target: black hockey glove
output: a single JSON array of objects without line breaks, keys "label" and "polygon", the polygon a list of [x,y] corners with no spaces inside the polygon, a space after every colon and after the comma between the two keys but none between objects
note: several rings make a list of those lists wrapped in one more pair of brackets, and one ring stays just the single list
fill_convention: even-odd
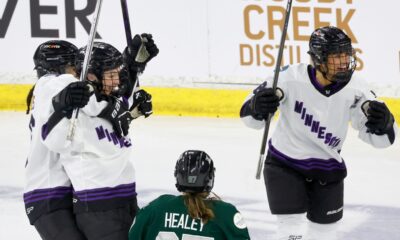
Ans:
[{"label": "black hockey glove", "polygon": [[132,119],[133,119],[125,104],[121,101],[118,99],[114,97],[109,97],[108,100],[108,104],[102,111],[98,116],[99,117],[104,119],[108,121],[112,124],[113,128],[113,129],[118,137],[119,138],[128,134],[129,126]]},{"label": "black hockey glove", "polygon": [[252,115],[257,119],[267,119],[269,114],[272,114],[276,112],[279,105],[279,101],[283,98],[283,94],[282,90],[278,89],[277,89],[275,93],[274,93],[272,88],[265,88],[260,90],[251,98],[250,103],[250,108],[252,112]]},{"label": "black hockey glove", "polygon": [[82,81],[84,82],[72,82],[57,94],[52,100],[52,104],[56,112],[66,112],[69,118],[74,108],[82,108],[87,104],[92,93],[93,88],[89,86],[88,82]]},{"label": "black hockey glove", "polygon": [[132,44],[130,47],[126,47],[123,53],[124,61],[128,65],[131,75],[135,75],[143,72],[145,68],[147,63],[153,58],[159,54],[159,50],[153,39],[151,34],[144,33],[140,35],[136,34],[132,40]]},{"label": "black hockey glove", "polygon": [[371,133],[378,135],[382,135],[390,132],[393,131],[394,118],[385,104],[381,102],[375,101],[368,101],[364,103],[363,102],[362,108],[367,117],[368,120],[365,125]]},{"label": "black hockey glove", "polygon": [[131,114],[134,119],[135,119],[143,115],[147,118],[149,116],[153,113],[152,108],[152,96],[144,90],[140,90],[136,92],[135,92],[133,96],[133,104],[130,109]]}]

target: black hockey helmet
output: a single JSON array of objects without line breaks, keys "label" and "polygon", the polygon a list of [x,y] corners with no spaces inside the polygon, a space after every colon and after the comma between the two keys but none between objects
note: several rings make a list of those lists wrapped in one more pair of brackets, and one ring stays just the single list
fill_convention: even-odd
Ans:
[{"label": "black hockey helmet", "polygon": [[[107,43],[101,42],[94,42],[93,44],[90,62],[88,64],[88,73],[93,73],[100,81],[95,83],[100,92],[103,88],[102,79],[103,81],[103,75],[105,71],[118,68],[120,70],[123,66],[122,54],[116,48],[111,45]],[[80,74],[83,68],[83,64],[86,50],[86,45],[85,47],[80,48],[78,54],[76,58],[76,65],[77,73]]]},{"label": "black hockey helmet", "polygon": [[43,43],[38,46],[34,54],[33,59],[35,67],[34,69],[37,71],[38,78],[46,74],[52,73],[59,74],[65,74],[65,67],[68,65],[75,66],[75,58],[77,54],[78,50],[76,46],[68,41],[60,40],[51,40]]},{"label": "black hockey helmet", "polygon": [[326,79],[329,71],[327,65],[328,59],[328,55],[335,54],[340,54],[344,53],[349,57],[349,61],[345,63],[347,63],[347,69],[344,71],[340,71],[333,75],[330,80],[333,82],[346,82],[350,81],[352,75],[356,67],[355,51],[352,46],[351,39],[340,29],[333,26],[326,26],[315,30],[310,37],[308,55],[309,53],[316,69],[322,73]]},{"label": "black hockey helmet", "polygon": [[195,150],[189,150],[182,153],[177,162],[175,167],[175,171],[174,175],[176,179],[176,187],[178,191],[183,192],[192,192],[196,193],[205,192],[209,192],[212,190],[214,183],[215,170],[213,162],[209,155],[203,151]]}]

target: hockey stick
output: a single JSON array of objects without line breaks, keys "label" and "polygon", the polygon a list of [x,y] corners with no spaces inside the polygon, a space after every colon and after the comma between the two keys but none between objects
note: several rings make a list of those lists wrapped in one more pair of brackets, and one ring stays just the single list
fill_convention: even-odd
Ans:
[{"label": "hockey stick", "polygon": [[123,16],[124,24],[126,39],[128,45],[128,49],[131,46],[132,42],[132,37],[130,23],[129,14],[126,0],[121,0],[121,7]]},{"label": "hockey stick", "polygon": [[[131,51],[132,41],[132,36],[130,22],[128,9],[126,0],[121,0],[121,6],[123,17],[125,32],[127,44],[127,46],[130,52],[133,52]],[[139,83],[137,78],[135,78],[134,87],[132,93],[134,93]],[[131,73],[128,68],[128,79],[131,79]]]},{"label": "hockey stick", "polygon": [[[280,67],[282,60],[283,51],[287,33],[287,31],[289,20],[291,10],[292,0],[288,0],[286,8],[285,20],[282,33],[281,38],[278,54],[274,75],[273,82],[273,92],[275,92],[277,87],[278,79],[280,71]],[[264,161],[266,146],[269,130],[270,125],[273,114],[269,114],[267,119],[266,120],[265,124],[264,131],[261,148],[258,163],[256,175],[256,179],[260,179],[260,177]]]},{"label": "hockey stick", "polygon": [[[99,16],[102,3],[102,0],[97,0],[96,6],[89,36],[88,43],[86,47],[85,55],[83,63],[82,71],[80,75],[80,81],[85,81],[87,75],[89,63],[91,58],[91,54],[93,46],[94,38],[95,38],[98,21]],[[75,132],[76,122],[79,112],[79,108],[75,109],[74,108],[73,115],[74,116],[71,120],[71,121],[67,137],[67,140],[73,141],[72,140]]]}]

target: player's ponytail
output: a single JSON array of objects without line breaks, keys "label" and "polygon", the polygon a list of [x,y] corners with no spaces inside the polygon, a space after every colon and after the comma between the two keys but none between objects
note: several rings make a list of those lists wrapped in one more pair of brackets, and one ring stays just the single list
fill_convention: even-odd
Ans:
[{"label": "player's ponytail", "polygon": [[26,100],[27,107],[26,114],[29,114],[31,107],[33,95],[33,90],[34,92],[35,85],[33,85],[28,94]]},{"label": "player's ponytail", "polygon": [[208,192],[203,192],[201,193],[184,193],[183,196],[185,204],[188,210],[189,214],[193,219],[200,218],[204,224],[208,222],[211,219],[215,217],[214,213],[210,205],[211,205],[211,201],[205,201],[209,194]]}]

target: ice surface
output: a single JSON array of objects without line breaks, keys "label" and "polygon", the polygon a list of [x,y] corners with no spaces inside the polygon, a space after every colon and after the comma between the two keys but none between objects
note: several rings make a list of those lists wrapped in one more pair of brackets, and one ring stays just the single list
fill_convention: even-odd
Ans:
[{"label": "ice surface", "polygon": [[[204,149],[214,160],[216,168],[216,179],[214,191],[226,201],[234,203],[245,217],[253,239],[269,240],[275,227],[274,217],[269,213],[263,181],[255,180],[255,174],[262,132],[245,127],[239,119],[168,117],[159,117],[153,116],[147,119],[140,119],[133,122],[131,127],[136,156],[133,160],[137,171],[137,185],[139,206],[142,206],[159,195],[165,193],[178,194],[174,186],[173,172],[175,161],[182,152],[189,149]],[[398,140],[393,147],[385,149],[375,149],[359,140],[355,131],[350,130],[342,152],[347,165],[349,174],[345,181],[345,198],[344,217],[340,224],[340,235],[343,240],[353,240],[400,239],[400,168],[400,145]],[[30,226],[24,211],[22,196],[24,181],[24,166],[29,143],[28,116],[21,112],[0,112],[1,151],[0,170],[0,239],[40,239],[34,228]],[[274,130],[274,122],[270,130]]]}]

